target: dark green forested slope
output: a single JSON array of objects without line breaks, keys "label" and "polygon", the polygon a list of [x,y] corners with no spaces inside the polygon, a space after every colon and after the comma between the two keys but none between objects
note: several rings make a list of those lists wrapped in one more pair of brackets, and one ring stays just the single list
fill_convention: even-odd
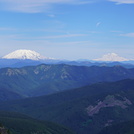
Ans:
[{"label": "dark green forested slope", "polygon": [[134,119],[133,112],[134,114],[134,80],[133,80],[128,79],[116,82],[99,83],[92,85],[79,88],[58,93],[51,95],[44,96],[15,101],[0,103],[0,108],[1,110],[5,110],[14,111],[26,114],[32,117],[43,120],[47,120],[61,124],[66,126],[72,129],[78,133],[79,134],[96,134],[100,131],[107,126]]},{"label": "dark green forested slope", "polygon": [[15,92],[5,88],[1,87],[0,88],[0,101],[12,100],[21,99],[24,97],[18,93]]},{"label": "dark green forested slope", "polygon": [[11,134],[74,134],[73,132],[66,128],[62,126],[60,126],[54,123],[42,121],[36,120],[32,118],[26,116],[18,113],[9,112],[5,112],[4,110],[4,112],[0,111],[0,123],[9,130]]},{"label": "dark green forested slope", "polygon": [[97,134],[134,134],[134,120],[132,121],[125,122],[110,126],[105,128],[100,132]]}]

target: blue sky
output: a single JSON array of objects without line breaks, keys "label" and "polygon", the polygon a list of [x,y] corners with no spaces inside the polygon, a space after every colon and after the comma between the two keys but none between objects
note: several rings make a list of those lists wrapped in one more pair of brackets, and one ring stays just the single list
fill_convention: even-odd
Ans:
[{"label": "blue sky", "polygon": [[133,54],[134,46],[134,0],[18,0],[0,0],[0,56],[3,56],[9,53],[18,49],[28,49],[36,51],[45,56],[50,57],[61,59],[75,60],[78,59],[94,59],[100,57],[105,54],[113,52],[118,54],[123,57],[127,58],[134,59],[134,52]]}]

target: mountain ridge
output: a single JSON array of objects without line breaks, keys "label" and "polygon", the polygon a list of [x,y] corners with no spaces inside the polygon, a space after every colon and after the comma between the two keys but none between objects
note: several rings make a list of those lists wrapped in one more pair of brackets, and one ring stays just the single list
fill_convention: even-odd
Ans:
[{"label": "mountain ridge", "polygon": [[[77,66],[62,64],[52,65],[44,64],[40,64],[42,65],[35,66],[31,66],[19,68],[4,68],[0,69],[0,90],[5,92],[9,91],[13,92],[17,95],[19,95],[23,97],[28,97],[44,95],[71,89],[74,88],[80,87],[91,84],[99,82],[111,81],[115,81],[130,78],[134,78],[134,69],[127,69],[120,66],[108,67],[102,67],[94,66],[90,67],[82,66]],[[5,91],[1,89],[6,89]]]},{"label": "mountain ridge", "polygon": [[[113,82],[99,83],[79,88],[66,91],[60,93],[56,93],[51,95],[29,98],[22,100],[6,102],[2,103],[0,101],[0,109],[3,110],[7,110],[12,111],[21,112],[24,114],[43,120],[47,120],[61,124],[74,130],[79,134],[91,134],[96,134],[102,130],[104,128],[110,125],[112,125],[123,122],[131,120],[134,120],[133,114],[134,110],[134,97],[133,99],[134,91],[134,79],[125,79],[127,80],[116,81],[118,82]],[[99,106],[100,102],[106,103],[104,104],[106,105],[101,105],[101,107]],[[93,108],[95,110],[93,114],[90,113]]]},{"label": "mountain ridge", "polygon": [[85,66],[91,66],[95,65],[100,66],[108,66],[121,65],[127,68],[134,68],[134,60],[130,59],[127,59],[123,57],[118,56],[116,53],[109,53],[105,55],[101,58],[96,59],[92,60],[87,59],[83,60],[78,60],[72,61],[68,60],[58,59],[42,56],[42,55],[36,52],[31,50],[21,49],[8,54],[8,55],[3,56],[0,60],[0,68],[5,67],[22,67],[32,65],[30,66],[36,65],[43,64],[41,63],[50,64],[66,64],[70,65]]},{"label": "mountain ridge", "polygon": [[125,61],[129,61],[131,59],[127,59],[123,57],[120,57],[118,54],[114,53],[109,53],[102,56],[103,57],[96,59],[92,59],[95,61],[107,61],[111,62],[120,61],[120,62]]},{"label": "mountain ridge", "polygon": [[19,49],[19,50],[14,51],[2,57],[2,59],[19,59],[23,60],[28,59],[37,61],[35,60],[47,60],[45,59],[49,60],[47,59],[53,59],[51,58],[45,57],[34,51],[30,50],[23,49]]}]

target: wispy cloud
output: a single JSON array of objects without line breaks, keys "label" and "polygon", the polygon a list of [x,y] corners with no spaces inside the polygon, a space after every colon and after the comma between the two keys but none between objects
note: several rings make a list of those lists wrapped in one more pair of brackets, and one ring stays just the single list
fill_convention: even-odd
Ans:
[{"label": "wispy cloud", "polygon": [[102,22],[97,22],[96,25],[96,27],[99,27],[101,23]]},{"label": "wispy cloud", "polygon": [[128,33],[124,34],[120,34],[120,36],[133,37],[134,39],[134,33]]},{"label": "wispy cloud", "polygon": [[26,37],[25,39],[23,35],[14,34],[2,35],[0,33],[0,38],[1,42],[3,40],[9,40],[7,41],[15,40],[19,40],[26,39]]},{"label": "wispy cloud", "polygon": [[112,33],[122,33],[122,31],[112,30],[114,31],[109,31]]},{"label": "wispy cloud", "polygon": [[134,0],[109,0],[107,1],[115,2],[117,4],[134,4]]},{"label": "wispy cloud", "polygon": [[17,30],[13,28],[1,27],[0,27],[0,31],[15,31]]},{"label": "wispy cloud", "polygon": [[2,5],[2,8],[5,10],[20,12],[31,13],[45,12],[52,8],[53,5],[56,4],[84,4],[91,3],[94,1],[92,0],[0,0],[0,5]]},{"label": "wispy cloud", "polygon": [[88,33],[93,34],[98,34],[103,32],[97,31],[87,31]]},{"label": "wispy cloud", "polygon": [[53,39],[64,38],[77,37],[83,36],[87,36],[87,34],[67,34],[63,35],[59,35],[49,36],[39,37],[36,38],[40,39]]},{"label": "wispy cloud", "polygon": [[53,14],[49,14],[48,17],[53,18],[57,17]]},{"label": "wispy cloud", "polygon": [[4,40],[2,39],[6,40],[4,39],[9,40],[22,40],[20,41],[25,40],[43,40],[56,39],[69,38],[80,37],[84,36],[88,36],[88,34],[65,34],[57,35],[43,36],[37,36],[35,37],[27,36],[23,34],[11,34],[1,35],[0,33],[0,40]]}]

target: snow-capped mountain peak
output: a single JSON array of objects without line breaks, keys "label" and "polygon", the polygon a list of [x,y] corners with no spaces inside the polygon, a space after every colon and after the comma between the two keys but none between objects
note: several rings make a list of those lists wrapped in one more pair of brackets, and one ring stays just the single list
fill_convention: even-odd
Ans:
[{"label": "snow-capped mountain peak", "polygon": [[118,54],[114,53],[109,53],[105,55],[104,54],[101,58],[95,59],[93,60],[98,61],[112,61],[110,62],[117,61],[128,61],[130,60],[123,57],[118,56]]},{"label": "snow-capped mountain peak", "polygon": [[11,53],[9,53],[9,54],[2,57],[4,59],[19,59],[26,60],[24,59],[36,60],[40,60],[51,59],[47,57],[45,57],[36,52],[31,50],[21,49],[19,50],[17,50]]}]

